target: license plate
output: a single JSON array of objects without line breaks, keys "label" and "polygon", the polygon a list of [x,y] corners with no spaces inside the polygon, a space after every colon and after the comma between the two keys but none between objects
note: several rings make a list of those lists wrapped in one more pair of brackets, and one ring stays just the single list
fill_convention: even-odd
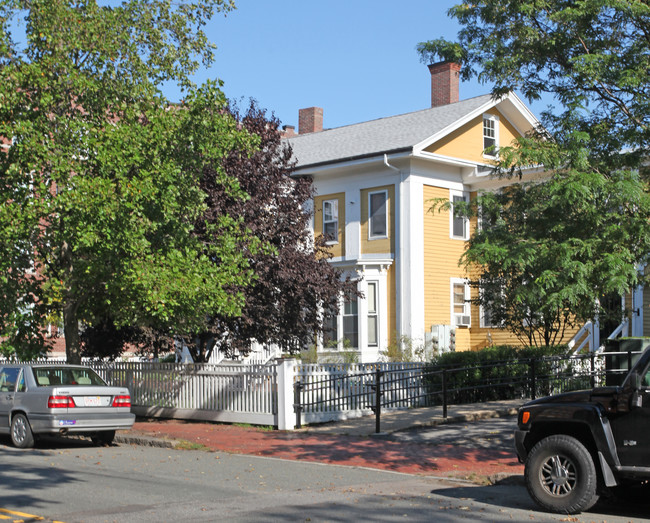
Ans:
[{"label": "license plate", "polygon": [[97,406],[101,406],[101,400],[99,396],[95,397],[84,397],[84,405],[88,407]]}]

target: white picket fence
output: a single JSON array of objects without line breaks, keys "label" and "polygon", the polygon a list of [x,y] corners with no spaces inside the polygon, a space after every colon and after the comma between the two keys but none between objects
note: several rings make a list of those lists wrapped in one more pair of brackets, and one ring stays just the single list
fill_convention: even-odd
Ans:
[{"label": "white picket fence", "polygon": [[[294,388],[299,381],[305,391],[299,400],[301,404],[300,423],[304,424],[352,418],[371,414],[374,373],[378,369],[385,373],[384,380],[391,380],[399,386],[384,391],[393,408],[406,408],[417,406],[423,387],[420,377],[422,364],[411,363],[337,364],[304,364],[294,359],[281,359],[269,364],[220,363],[192,364],[149,362],[122,362],[84,361],[111,385],[124,386],[130,390],[132,401],[132,411],[139,416],[234,422],[275,426],[283,430],[290,430],[296,427]],[[55,360],[41,360],[36,363],[62,364],[66,362]]]},{"label": "white picket fence", "polygon": [[92,362],[88,363],[109,383],[128,387],[132,395],[133,412],[138,415],[187,419],[197,419],[270,425],[277,425],[277,365],[242,364],[186,364],[143,362]]}]

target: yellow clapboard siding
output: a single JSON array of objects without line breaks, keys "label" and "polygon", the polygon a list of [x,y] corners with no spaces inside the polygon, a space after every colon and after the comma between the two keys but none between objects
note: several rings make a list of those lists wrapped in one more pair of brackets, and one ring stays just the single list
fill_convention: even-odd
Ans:
[{"label": "yellow clapboard siding", "polygon": [[[451,325],[451,278],[461,278],[465,277],[463,268],[458,265],[460,257],[464,251],[465,241],[450,238],[450,213],[446,210],[431,210],[432,200],[440,198],[448,200],[450,194],[449,189],[425,185],[423,189],[424,207],[423,211],[424,229],[423,245],[424,255],[424,293],[425,315],[425,329],[429,329],[433,325]],[[457,333],[456,340],[457,351],[469,349],[469,336]]]},{"label": "yellow clapboard siding", "polygon": [[[488,161],[483,155],[483,116],[481,115],[451,133],[424,150],[429,152],[479,163],[484,163]],[[521,135],[515,129],[499,111],[495,109],[491,109],[485,112],[499,117],[499,129],[498,134],[500,147],[508,146],[512,145],[514,140]]]}]

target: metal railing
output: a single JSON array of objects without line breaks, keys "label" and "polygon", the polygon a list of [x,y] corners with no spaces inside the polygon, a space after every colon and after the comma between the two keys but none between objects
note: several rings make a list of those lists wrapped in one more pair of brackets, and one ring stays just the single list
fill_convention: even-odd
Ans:
[{"label": "metal railing", "polygon": [[525,400],[564,392],[590,388],[603,385],[619,385],[640,352],[629,352],[591,353],[585,355],[544,357],[507,361],[496,361],[488,364],[463,367],[437,367],[422,364],[405,369],[377,366],[364,372],[344,374],[342,367],[338,373],[315,379],[297,379],[294,385],[294,409],[298,429],[305,423],[352,417],[347,411],[354,411],[357,415],[374,413],[376,420],[376,431],[380,433],[381,415],[383,410],[437,406],[442,406],[442,417],[447,417],[449,405],[515,399]]}]

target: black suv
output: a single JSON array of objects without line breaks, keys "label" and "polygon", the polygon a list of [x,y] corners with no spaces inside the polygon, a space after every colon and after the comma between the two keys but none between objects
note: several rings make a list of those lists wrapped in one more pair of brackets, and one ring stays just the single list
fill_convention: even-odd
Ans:
[{"label": "black suv", "polygon": [[531,401],[520,408],[518,415],[518,428],[515,432],[515,444],[519,460],[525,464],[525,482],[531,497],[546,510],[570,514],[586,510],[593,506],[604,491],[614,489],[641,488],[650,498],[650,348],[646,348],[619,386],[597,387],[591,390],[564,393]]}]

